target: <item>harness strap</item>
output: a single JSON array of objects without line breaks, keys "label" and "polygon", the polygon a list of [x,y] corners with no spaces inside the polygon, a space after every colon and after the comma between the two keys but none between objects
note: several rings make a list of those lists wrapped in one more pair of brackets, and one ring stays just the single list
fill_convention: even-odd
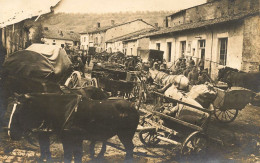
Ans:
[{"label": "harness strap", "polygon": [[78,105],[81,100],[82,100],[82,96],[81,95],[77,95],[77,99],[76,103],[73,108],[70,112],[70,113],[66,119],[63,125],[62,124],[61,132],[65,127],[65,126],[69,120],[71,116],[74,111],[77,112]]}]

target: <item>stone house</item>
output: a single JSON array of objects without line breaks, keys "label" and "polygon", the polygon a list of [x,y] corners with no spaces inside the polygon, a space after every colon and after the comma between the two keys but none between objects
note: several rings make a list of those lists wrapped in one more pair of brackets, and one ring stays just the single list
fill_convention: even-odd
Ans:
[{"label": "stone house", "polygon": [[109,40],[123,36],[140,30],[149,28],[153,28],[154,27],[141,19],[137,19],[132,21],[131,21],[120,24],[114,24],[114,21],[111,21],[111,25],[109,26],[101,27],[99,22],[98,24],[97,22],[97,27],[96,29],[91,31],[85,32],[80,33],[81,37],[80,41],[85,40],[87,41],[80,44],[86,46],[81,46],[81,48],[96,47],[97,51],[99,51],[100,52],[105,50],[112,51],[112,47],[106,47],[106,42]]},{"label": "stone house", "polygon": [[175,13],[166,17],[165,26],[167,27],[146,36],[150,38],[149,49],[156,49],[164,51],[164,57],[166,61],[174,63],[180,57],[192,58],[197,62],[204,57],[205,63],[205,68],[207,68],[212,78],[215,79],[220,67],[227,66],[248,72],[249,71],[259,71],[260,60],[259,33],[260,29],[259,6],[259,0],[253,0],[247,1],[241,0],[211,0],[204,4],[186,9]]},{"label": "stone house", "polygon": [[43,35],[43,39],[41,40],[45,43],[43,44],[52,45],[56,45],[60,47],[65,47],[70,49],[77,48],[79,45],[79,34],[73,31],[67,31],[55,30],[51,30],[46,27],[44,29]]},{"label": "stone house", "polygon": [[[134,41],[134,43],[130,43],[132,42],[128,41],[127,40],[135,38],[153,31],[157,31],[156,30],[155,28],[147,28],[145,29],[139,30],[122,36],[111,39],[106,41],[106,48],[107,48],[109,52],[115,52],[119,51],[122,52],[127,55],[137,55],[137,49],[142,47],[139,46],[139,42]],[[146,38],[146,42],[142,41],[141,40],[142,44],[140,44],[148,47],[149,45],[149,40],[150,39]],[[128,47],[128,42],[129,42],[129,46]]]}]

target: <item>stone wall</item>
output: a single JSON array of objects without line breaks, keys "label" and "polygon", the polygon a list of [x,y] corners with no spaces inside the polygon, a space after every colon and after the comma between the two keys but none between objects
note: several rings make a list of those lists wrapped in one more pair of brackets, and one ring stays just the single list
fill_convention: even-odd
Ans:
[{"label": "stone wall", "polygon": [[255,15],[257,16],[248,17],[250,18],[245,19],[244,24],[244,30],[243,37],[244,35],[243,44],[243,57],[242,70],[247,72],[250,71],[259,71],[260,61],[260,19],[259,15]]},{"label": "stone wall", "polygon": [[259,6],[260,4],[259,0],[215,0],[211,1],[211,2],[196,6],[188,9],[184,11],[182,11],[184,14],[171,15],[173,16],[168,24],[171,25],[177,22],[183,22],[180,20],[184,20],[183,23],[187,23],[196,22],[207,20],[214,19],[222,17],[230,16],[238,14],[242,12],[254,10],[259,10]]},{"label": "stone wall", "polygon": [[115,38],[131,33],[144,29],[151,28],[154,26],[149,25],[146,23],[140,20],[138,20],[136,21],[130,22],[123,25],[117,26],[107,30],[106,32],[106,36],[105,41]]}]

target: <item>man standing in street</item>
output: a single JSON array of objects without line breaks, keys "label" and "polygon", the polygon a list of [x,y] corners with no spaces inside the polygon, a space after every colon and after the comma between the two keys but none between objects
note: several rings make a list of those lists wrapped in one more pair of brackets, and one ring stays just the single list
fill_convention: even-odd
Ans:
[{"label": "man standing in street", "polygon": [[91,59],[91,55],[89,54],[87,54],[87,61],[88,67],[89,67]]}]

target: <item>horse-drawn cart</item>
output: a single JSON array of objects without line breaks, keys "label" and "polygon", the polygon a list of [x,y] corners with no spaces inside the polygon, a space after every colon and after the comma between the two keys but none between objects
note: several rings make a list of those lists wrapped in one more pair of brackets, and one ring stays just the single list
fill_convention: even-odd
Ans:
[{"label": "horse-drawn cart", "polygon": [[235,120],[238,114],[239,110],[242,110],[246,105],[252,101],[253,96],[253,92],[247,89],[240,87],[231,87],[230,89],[224,90],[217,88],[216,87],[217,92],[217,96],[214,102],[213,101],[214,110],[214,114],[217,120],[224,123],[229,123]]},{"label": "horse-drawn cart", "polygon": [[136,87],[138,84],[137,72],[133,71],[126,71],[119,67],[114,67],[110,65],[110,67],[107,65],[102,66],[97,64],[94,64],[91,74],[91,76],[92,80],[97,82],[96,83],[97,87],[101,88],[108,92],[111,92],[112,96],[116,96],[120,94],[120,95],[125,97],[128,98],[132,98],[136,96],[137,95],[136,91]]},{"label": "horse-drawn cart", "polygon": [[[175,145],[176,149],[180,148],[182,155],[196,154],[200,153],[206,149],[207,143],[208,138],[206,133],[206,129],[211,116],[214,111],[203,108],[195,103],[190,102],[186,102],[169,97],[157,92],[152,92],[156,98],[156,103],[150,108],[140,108],[140,112],[144,114],[141,119],[141,122],[139,128],[139,137],[142,143],[145,145],[153,146],[158,144],[161,141],[167,142],[171,144]],[[172,112],[168,110],[177,104],[178,109]]]}]

